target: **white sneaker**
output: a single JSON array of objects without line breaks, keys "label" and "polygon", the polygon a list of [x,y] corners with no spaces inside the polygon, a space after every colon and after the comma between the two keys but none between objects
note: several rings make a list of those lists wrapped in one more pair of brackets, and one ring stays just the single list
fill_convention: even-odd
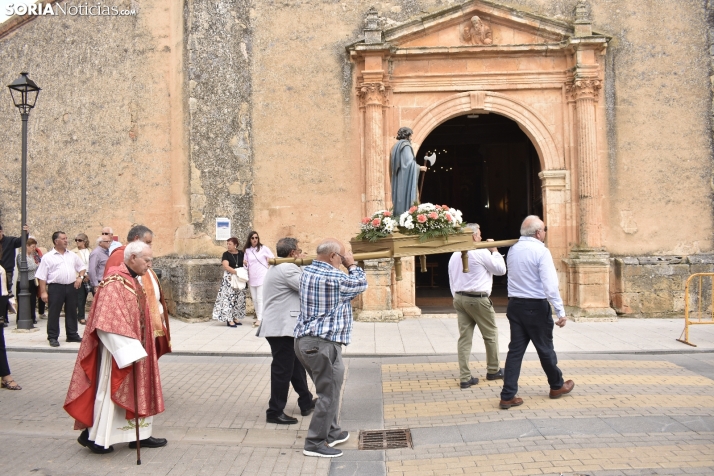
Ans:
[{"label": "white sneaker", "polygon": [[329,447],[333,447],[339,444],[346,442],[349,438],[350,434],[346,431],[343,431],[336,440],[333,441],[329,443],[327,443]]}]

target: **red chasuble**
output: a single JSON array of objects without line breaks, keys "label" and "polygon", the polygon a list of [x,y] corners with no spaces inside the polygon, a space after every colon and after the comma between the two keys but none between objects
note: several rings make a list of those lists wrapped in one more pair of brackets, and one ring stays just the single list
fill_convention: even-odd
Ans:
[{"label": "red chasuble", "polygon": [[[75,420],[75,430],[91,427],[94,422],[94,406],[98,381],[97,373],[99,362],[99,339],[96,329],[139,340],[149,356],[136,363],[138,389],[138,411],[139,417],[153,416],[164,411],[164,405],[159,372],[157,351],[146,296],[141,285],[130,274],[125,263],[111,270],[110,275],[100,284],[91,309],[66,398],[64,408]],[[111,383],[111,397],[113,402],[126,410],[126,419],[134,419],[134,390],[133,365],[120,370],[112,358]]]},{"label": "red chasuble", "polygon": [[122,245],[114,250],[110,255],[105,265],[105,269],[103,278],[107,277],[112,269],[121,265],[124,264],[124,251],[127,245]]}]

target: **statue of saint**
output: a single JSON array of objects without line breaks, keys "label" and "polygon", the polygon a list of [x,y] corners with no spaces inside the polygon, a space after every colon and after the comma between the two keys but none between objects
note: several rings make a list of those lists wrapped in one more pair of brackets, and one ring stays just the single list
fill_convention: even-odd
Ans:
[{"label": "statue of saint", "polygon": [[419,166],[416,162],[410,139],[414,131],[407,127],[403,127],[398,130],[396,143],[392,148],[390,157],[391,171],[391,184],[393,208],[394,217],[397,219],[403,213],[408,210],[417,199],[417,182],[419,170],[426,171],[426,166]]},{"label": "statue of saint", "polygon": [[470,43],[476,45],[489,45],[493,43],[491,28],[477,16],[473,16],[470,20],[470,22],[461,26],[462,38],[466,43]]}]

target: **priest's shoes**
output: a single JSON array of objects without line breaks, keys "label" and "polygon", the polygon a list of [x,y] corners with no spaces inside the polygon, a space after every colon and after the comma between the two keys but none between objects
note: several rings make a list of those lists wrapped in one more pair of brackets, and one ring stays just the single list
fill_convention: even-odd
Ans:
[{"label": "priest's shoes", "polygon": [[283,412],[280,416],[276,417],[267,417],[266,420],[267,423],[286,424],[294,424],[299,423],[297,419],[289,416],[284,413]]},{"label": "priest's shoes", "polygon": [[100,454],[104,454],[113,452],[114,450],[113,446],[108,447],[110,448],[105,448],[88,439],[88,429],[84,429],[80,435],[77,440],[79,444],[90,449],[93,453]]},{"label": "priest's shoes", "polygon": [[[140,440],[140,448],[157,448],[162,447],[167,445],[167,439],[150,437],[149,438]],[[129,443],[129,448],[136,449],[136,443],[137,442],[133,441]]]}]

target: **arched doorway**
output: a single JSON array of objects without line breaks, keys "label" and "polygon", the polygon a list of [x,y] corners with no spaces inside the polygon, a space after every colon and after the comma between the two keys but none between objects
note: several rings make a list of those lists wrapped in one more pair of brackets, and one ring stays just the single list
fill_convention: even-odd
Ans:
[{"label": "arched doorway", "polygon": [[[422,165],[424,155],[436,153],[437,161],[425,178],[421,202],[444,204],[460,209],[466,222],[477,222],[480,226],[484,237],[499,240],[519,237],[520,225],[524,217],[530,214],[543,215],[539,157],[532,142],[515,121],[498,114],[473,113],[455,117],[444,122],[431,131],[419,148],[416,160]],[[428,256],[426,274],[416,270],[416,304],[425,313],[453,313],[447,268],[450,254]],[[495,278],[493,297],[497,310],[505,310],[505,278]]]}]

